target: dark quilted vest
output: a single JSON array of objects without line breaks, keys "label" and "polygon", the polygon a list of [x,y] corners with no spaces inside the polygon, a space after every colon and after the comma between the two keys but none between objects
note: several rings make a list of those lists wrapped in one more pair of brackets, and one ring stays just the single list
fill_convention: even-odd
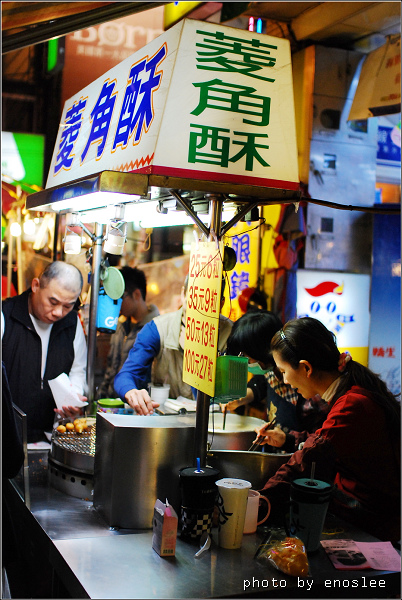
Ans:
[{"label": "dark quilted vest", "polygon": [[27,415],[28,442],[33,442],[44,438],[43,431],[51,431],[55,416],[54,409],[56,406],[48,382],[62,373],[69,373],[74,360],[74,350],[73,346],[77,323],[77,314],[74,310],[54,324],[50,335],[46,366],[43,383],[41,379],[41,340],[34,327],[28,312],[28,300],[30,289],[22,294],[7,300],[3,304],[3,312],[5,320],[5,330],[2,342],[2,357],[9,381],[13,402],[23,410]]}]

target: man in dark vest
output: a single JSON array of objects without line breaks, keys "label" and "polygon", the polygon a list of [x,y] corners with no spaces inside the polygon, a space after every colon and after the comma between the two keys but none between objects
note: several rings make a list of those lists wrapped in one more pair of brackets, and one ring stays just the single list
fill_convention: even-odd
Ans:
[{"label": "man in dark vest", "polygon": [[[59,261],[50,264],[39,277],[33,279],[30,288],[18,296],[8,299],[3,304],[2,317],[2,357],[7,374],[13,400],[27,415],[28,442],[34,442],[45,439],[44,432],[52,430],[55,418],[56,406],[48,382],[63,373],[67,374],[80,399],[85,401],[86,373],[86,342],[84,332],[77,313],[74,309],[83,285],[83,279],[80,271],[73,265]],[[61,416],[75,416],[80,410],[75,407],[63,406],[63,412],[58,411]]]}]

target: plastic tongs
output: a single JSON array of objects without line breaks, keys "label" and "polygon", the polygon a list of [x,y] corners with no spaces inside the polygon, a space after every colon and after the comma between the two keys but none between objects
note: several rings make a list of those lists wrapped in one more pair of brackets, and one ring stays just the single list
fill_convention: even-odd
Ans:
[{"label": "plastic tongs", "polygon": [[[266,436],[260,434],[253,443],[248,450],[249,451],[253,451],[257,449],[260,444],[261,440]],[[267,431],[273,428],[276,423],[276,417],[265,426],[264,431]]]}]

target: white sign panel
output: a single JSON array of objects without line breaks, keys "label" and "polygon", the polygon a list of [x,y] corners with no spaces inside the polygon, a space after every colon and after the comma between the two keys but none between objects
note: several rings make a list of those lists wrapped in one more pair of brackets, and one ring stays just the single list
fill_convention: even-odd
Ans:
[{"label": "white sign panel", "polygon": [[290,47],[288,40],[194,20],[183,20],[78,93],[65,103],[46,187],[51,187],[106,170],[147,173],[296,190],[299,185]]},{"label": "white sign panel", "polygon": [[370,275],[316,271],[299,269],[297,273],[297,317],[308,316],[319,320],[331,331],[336,335],[338,347],[345,348],[359,347],[364,348],[368,346],[369,328]]}]

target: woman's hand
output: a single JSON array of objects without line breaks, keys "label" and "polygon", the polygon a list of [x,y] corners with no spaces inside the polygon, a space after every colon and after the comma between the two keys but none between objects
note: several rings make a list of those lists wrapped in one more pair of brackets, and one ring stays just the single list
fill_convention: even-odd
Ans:
[{"label": "woman's hand", "polygon": [[242,405],[241,401],[244,399],[237,399],[230,401],[225,404],[220,404],[222,412],[224,412],[224,411],[233,413],[238,407]]},{"label": "woman's hand", "polygon": [[254,399],[254,393],[252,389],[247,387],[247,392],[245,397],[238,399],[233,400],[228,402],[226,405],[226,411],[229,412],[234,412],[238,407],[251,403]]},{"label": "woman's hand", "polygon": [[281,448],[285,443],[286,439],[286,435],[278,425],[273,429],[267,429],[271,424],[267,423],[262,426],[254,430],[257,434],[256,442],[259,437],[260,439],[260,445],[268,444],[274,447]]}]

